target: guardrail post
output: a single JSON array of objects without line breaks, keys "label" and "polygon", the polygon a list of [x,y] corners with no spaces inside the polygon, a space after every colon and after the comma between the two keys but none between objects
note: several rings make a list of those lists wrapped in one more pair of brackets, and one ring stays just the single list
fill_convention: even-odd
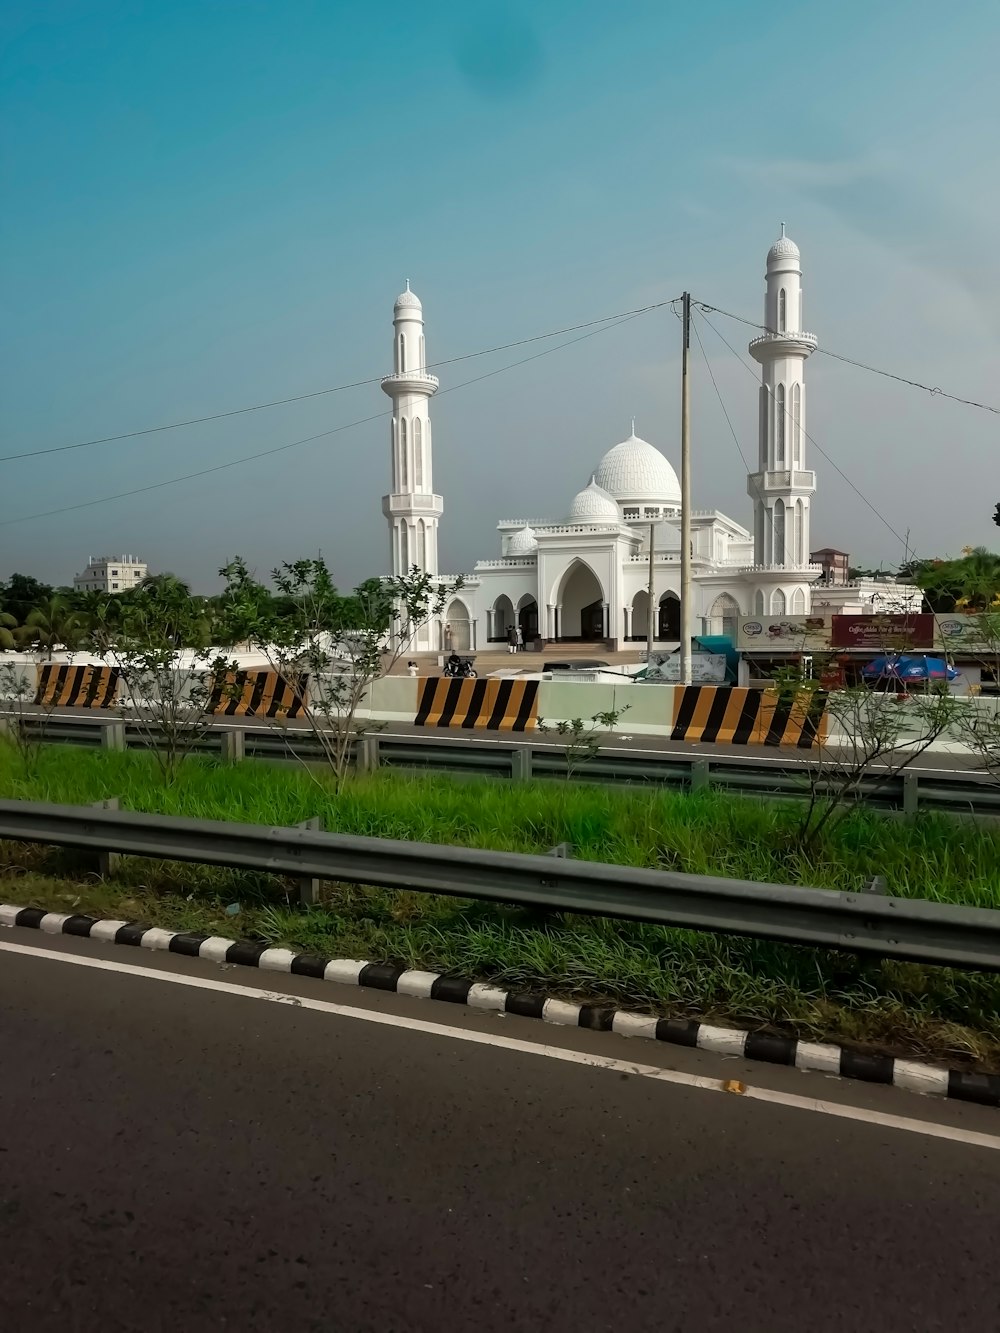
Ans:
[{"label": "guardrail post", "polygon": [[709,761],[705,758],[692,760],[691,769],[690,791],[695,792],[707,789],[709,785]]},{"label": "guardrail post", "polygon": [[220,731],[221,755],[223,762],[230,763],[242,762],[245,758],[245,733],[242,729],[226,727]]},{"label": "guardrail post", "polygon": [[532,751],[529,746],[519,745],[511,751],[511,775],[513,782],[530,781],[532,777]]},{"label": "guardrail post", "polygon": [[356,764],[358,773],[371,773],[377,771],[381,764],[380,754],[379,737],[375,735],[363,735],[358,739],[356,751]]},{"label": "guardrail post", "polygon": [[905,814],[917,814],[919,803],[919,780],[917,772],[909,770],[903,773],[903,810]]},{"label": "guardrail post", "polygon": [[[302,877],[295,880],[298,886],[300,904],[305,906],[314,905],[319,901],[320,885],[321,881],[316,878]],[[315,816],[301,822],[297,827],[318,832],[321,828],[321,817]]]},{"label": "guardrail post", "polygon": [[[105,878],[111,878],[119,867],[122,859],[120,854],[114,851],[102,850],[97,853],[97,863],[98,873]],[[93,803],[93,809],[119,810],[120,803],[118,798],[110,798]]]},{"label": "guardrail post", "polygon": [[126,748],[125,722],[118,720],[101,721],[101,748],[108,751],[123,752]]}]

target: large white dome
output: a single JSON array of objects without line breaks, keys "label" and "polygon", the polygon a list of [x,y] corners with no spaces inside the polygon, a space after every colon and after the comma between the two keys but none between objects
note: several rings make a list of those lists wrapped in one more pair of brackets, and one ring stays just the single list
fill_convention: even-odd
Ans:
[{"label": "large white dome", "polygon": [[676,473],[665,457],[651,444],[635,435],[634,429],[631,436],[608,451],[601,460],[595,475],[596,484],[619,503],[642,502],[671,506],[680,505],[681,495],[680,486]]},{"label": "large white dome", "polygon": [[590,484],[583,490],[577,494],[572,503],[568,518],[569,522],[576,523],[610,522],[619,523],[621,519],[618,506],[612,496],[592,479]]}]

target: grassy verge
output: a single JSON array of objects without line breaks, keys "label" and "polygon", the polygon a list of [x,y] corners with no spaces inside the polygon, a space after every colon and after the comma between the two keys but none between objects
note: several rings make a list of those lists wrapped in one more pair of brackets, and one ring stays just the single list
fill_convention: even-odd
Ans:
[{"label": "grassy verge", "polygon": [[[323,906],[303,913],[288,902],[288,886],[269,876],[127,858],[114,881],[103,881],[76,858],[46,849],[0,845],[0,896],[7,901],[133,919],[171,927],[250,937],[327,954],[396,962],[660,1013],[691,1015],[940,1058],[950,1063],[1000,1070],[1000,978],[604,919],[532,914],[522,909],[365,887],[331,886]],[[814,858],[804,858],[795,845],[796,809],[707,793],[698,797],[557,783],[530,786],[381,775],[354,783],[338,798],[299,771],[251,763],[233,768],[192,761],[174,788],[163,789],[150,762],[138,755],[98,754],[55,747],[44,752],[36,776],[26,780],[15,757],[0,748],[0,795],[79,804],[117,795],[125,808],[289,826],[318,813],[332,830],[533,852],[568,840],[580,858],[847,889],[881,873],[894,893],[1000,908],[1000,833],[952,819],[925,817],[912,825],[857,813],[830,836]]]}]

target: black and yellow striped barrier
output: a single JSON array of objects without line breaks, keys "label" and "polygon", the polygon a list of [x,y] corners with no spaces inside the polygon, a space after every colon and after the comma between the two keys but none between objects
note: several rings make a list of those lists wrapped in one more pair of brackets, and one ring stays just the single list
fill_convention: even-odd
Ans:
[{"label": "black and yellow striped barrier", "polygon": [[415,726],[450,727],[521,732],[534,729],[537,723],[538,681],[474,679],[431,678],[422,680]]},{"label": "black and yellow striped barrier", "polygon": [[230,673],[223,679],[215,682],[207,711],[216,715],[231,716],[296,717],[301,715],[305,701],[305,676],[295,681],[269,669],[250,669]]},{"label": "black and yellow striped barrier", "polygon": [[807,749],[827,737],[826,693],[822,691],[805,691],[781,697],[773,691],[707,686],[686,686],[674,691],[671,739],[696,743],[745,745],[790,746]]},{"label": "black and yellow striped barrier", "polygon": [[37,667],[35,705],[65,707],[110,708],[115,704],[120,673],[117,668],[86,665],[70,665],[49,663]]}]

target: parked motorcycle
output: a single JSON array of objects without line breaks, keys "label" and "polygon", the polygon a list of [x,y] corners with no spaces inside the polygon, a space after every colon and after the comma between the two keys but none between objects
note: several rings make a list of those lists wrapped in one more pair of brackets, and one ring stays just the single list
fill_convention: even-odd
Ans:
[{"label": "parked motorcycle", "polygon": [[443,676],[452,679],[475,679],[477,674],[472,665],[471,660],[452,657],[446,661],[443,670]]}]

